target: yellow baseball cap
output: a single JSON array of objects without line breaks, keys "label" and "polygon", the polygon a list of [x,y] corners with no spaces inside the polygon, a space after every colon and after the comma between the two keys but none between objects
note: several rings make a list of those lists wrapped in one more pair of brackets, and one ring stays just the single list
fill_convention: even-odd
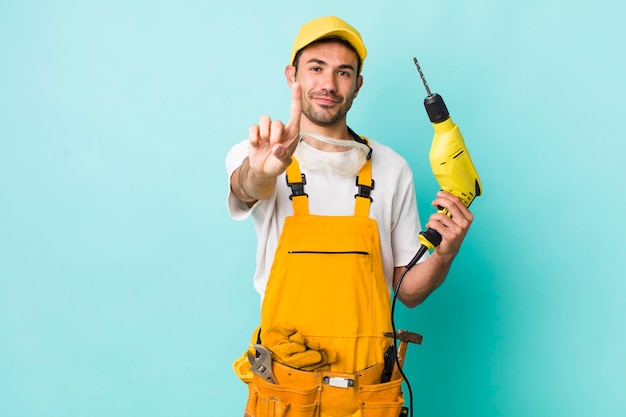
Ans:
[{"label": "yellow baseball cap", "polygon": [[361,68],[367,54],[367,51],[360,34],[355,28],[343,20],[335,16],[328,16],[320,18],[304,23],[295,39],[292,50],[290,62],[292,65],[298,51],[315,41],[323,38],[334,37],[340,38],[349,42],[355,49],[361,61]]}]

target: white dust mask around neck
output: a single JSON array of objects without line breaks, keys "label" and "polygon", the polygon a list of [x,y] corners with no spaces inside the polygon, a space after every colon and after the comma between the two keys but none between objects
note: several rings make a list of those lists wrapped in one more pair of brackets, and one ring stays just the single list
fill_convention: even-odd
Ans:
[{"label": "white dust mask around neck", "polygon": [[[366,144],[352,140],[336,139],[302,130],[300,140],[294,153],[295,157],[303,168],[313,170],[328,167],[338,174],[344,176],[355,176],[367,160],[370,149]],[[311,141],[316,140],[345,149],[338,151],[323,151],[316,148],[306,141]]]}]

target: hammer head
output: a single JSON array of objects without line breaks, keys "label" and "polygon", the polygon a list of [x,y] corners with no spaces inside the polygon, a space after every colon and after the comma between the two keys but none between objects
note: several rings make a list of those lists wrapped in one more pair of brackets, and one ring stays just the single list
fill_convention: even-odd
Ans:
[{"label": "hammer head", "polygon": [[[412,332],[404,330],[398,330],[396,333],[396,337],[398,341],[404,342],[418,344],[422,343],[423,336],[417,333]],[[393,338],[395,333],[391,332],[384,332],[383,335],[387,337]]]}]

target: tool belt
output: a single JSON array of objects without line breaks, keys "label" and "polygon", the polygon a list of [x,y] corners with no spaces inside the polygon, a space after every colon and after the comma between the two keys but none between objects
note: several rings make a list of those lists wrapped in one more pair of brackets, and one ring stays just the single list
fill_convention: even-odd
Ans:
[{"label": "tool belt", "polygon": [[249,394],[244,417],[394,417],[399,417],[404,402],[401,390],[402,378],[385,383],[379,383],[383,369],[383,362],[353,374],[324,371],[302,371],[274,361],[271,365],[276,384],[271,383],[256,374],[249,374],[248,390]]}]

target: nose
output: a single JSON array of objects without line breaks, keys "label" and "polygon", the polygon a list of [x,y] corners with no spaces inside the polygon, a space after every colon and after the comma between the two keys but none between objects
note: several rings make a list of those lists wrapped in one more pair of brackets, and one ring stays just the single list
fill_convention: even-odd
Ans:
[{"label": "nose", "polygon": [[320,81],[319,88],[329,93],[335,93],[337,88],[336,76],[337,75],[330,71],[325,73],[320,77]]}]

